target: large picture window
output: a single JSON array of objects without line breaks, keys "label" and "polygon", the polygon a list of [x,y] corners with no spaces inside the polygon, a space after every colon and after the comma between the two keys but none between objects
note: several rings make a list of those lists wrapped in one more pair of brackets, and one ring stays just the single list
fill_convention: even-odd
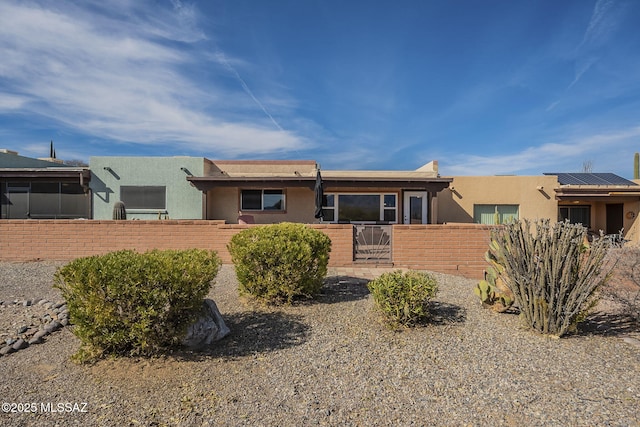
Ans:
[{"label": "large picture window", "polygon": [[245,211],[285,211],[285,196],[283,190],[241,190],[241,210]]},{"label": "large picture window", "polygon": [[499,205],[479,204],[474,206],[474,222],[476,223],[490,225],[504,224],[519,219],[519,205]]},{"label": "large picture window", "polygon": [[370,193],[366,194],[326,194],[324,204],[323,202],[324,221],[331,222],[342,221],[355,222],[376,222],[383,221],[392,223],[397,221],[397,194],[381,194]]},{"label": "large picture window", "polygon": [[590,228],[590,217],[591,215],[590,206],[586,205],[587,206],[559,206],[559,215],[558,220],[563,221],[567,220],[573,224],[582,224],[585,228]]},{"label": "large picture window", "polygon": [[120,186],[120,200],[124,203],[127,210],[131,209],[150,210],[166,210],[166,186]]}]

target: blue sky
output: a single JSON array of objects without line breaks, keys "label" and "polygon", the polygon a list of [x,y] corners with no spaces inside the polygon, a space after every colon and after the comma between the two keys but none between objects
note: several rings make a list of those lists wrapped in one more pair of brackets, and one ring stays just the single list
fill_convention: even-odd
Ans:
[{"label": "blue sky", "polygon": [[201,156],[213,159],[314,159],[325,169],[414,169],[434,159],[439,161],[441,175],[540,174],[544,172],[579,172],[589,162],[594,172],[613,172],[631,179],[633,172],[633,154],[640,148],[640,0],[502,0],[409,1],[245,0],[170,1],[166,0],[4,1],[0,2],[0,146],[37,158],[48,155],[50,139],[54,141],[58,158],[88,160],[92,155]]}]

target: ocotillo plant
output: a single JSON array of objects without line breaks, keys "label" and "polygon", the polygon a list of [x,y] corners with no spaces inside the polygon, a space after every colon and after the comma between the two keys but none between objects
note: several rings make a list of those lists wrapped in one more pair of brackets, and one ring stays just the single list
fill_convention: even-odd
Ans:
[{"label": "ocotillo plant", "polygon": [[589,243],[586,238],[587,230],[583,225],[561,222],[551,225],[550,220],[537,220],[534,227],[526,220],[514,222],[492,231],[492,240],[496,244],[490,246],[489,251],[493,257],[502,261],[505,271],[501,276],[508,288],[513,292],[516,305],[520,308],[521,316],[531,328],[544,334],[561,336],[573,329],[588,310],[597,300],[597,290],[607,281],[612,265],[605,265],[604,260],[611,242],[602,236]]}]

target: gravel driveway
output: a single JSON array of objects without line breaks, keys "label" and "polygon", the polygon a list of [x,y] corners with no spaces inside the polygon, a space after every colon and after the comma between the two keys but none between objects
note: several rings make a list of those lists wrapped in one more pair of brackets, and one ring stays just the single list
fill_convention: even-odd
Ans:
[{"label": "gravel driveway", "polygon": [[[441,287],[433,308],[433,321],[427,326],[394,333],[380,323],[363,279],[330,276],[319,301],[275,310],[250,305],[237,298],[235,275],[231,266],[224,266],[210,293],[233,333],[204,353],[181,352],[152,359],[107,359],[92,365],[76,365],[69,360],[80,344],[68,326],[48,336],[46,341],[0,358],[0,395],[5,403],[15,403],[13,409],[31,413],[0,413],[0,425],[23,426],[166,426],[299,426],[314,425],[367,426],[443,425],[462,426],[640,426],[640,349],[637,329],[607,310],[595,313],[577,335],[561,339],[548,338],[521,328],[517,315],[497,314],[481,308],[472,290],[475,281],[435,273]],[[57,291],[51,288],[53,271],[61,263],[39,262],[35,263],[0,263],[0,300],[35,298],[60,299]]]}]

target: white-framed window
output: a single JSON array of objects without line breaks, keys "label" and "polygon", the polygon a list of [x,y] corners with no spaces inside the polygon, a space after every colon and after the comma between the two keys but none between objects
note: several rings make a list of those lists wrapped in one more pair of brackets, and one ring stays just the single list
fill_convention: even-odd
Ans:
[{"label": "white-framed window", "polygon": [[331,222],[347,221],[352,222],[374,222],[383,221],[393,223],[397,223],[397,205],[398,195],[395,193],[330,193],[325,195],[325,199],[323,205],[324,221]]},{"label": "white-framed window", "polygon": [[240,210],[245,211],[285,211],[285,195],[283,190],[275,189],[266,189],[262,190],[250,189],[241,190]]},{"label": "white-framed window", "polygon": [[476,223],[490,225],[504,224],[519,219],[519,205],[504,205],[482,204],[474,204],[474,222]]},{"label": "white-framed window", "polygon": [[124,204],[127,210],[166,210],[166,186],[120,186],[120,199]]},{"label": "white-framed window", "polygon": [[560,205],[558,213],[558,221],[563,221],[567,220],[573,224],[582,224],[585,228],[590,228],[591,209],[590,205],[570,206],[564,206]]}]

